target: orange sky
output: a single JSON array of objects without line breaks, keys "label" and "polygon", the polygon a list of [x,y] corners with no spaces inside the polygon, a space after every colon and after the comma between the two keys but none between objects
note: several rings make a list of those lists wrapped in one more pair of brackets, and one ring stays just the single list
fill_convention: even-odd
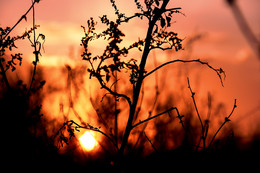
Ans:
[{"label": "orange sky", "polygon": [[[184,15],[176,14],[176,22],[171,28],[181,35],[179,36],[186,39],[184,41],[197,34],[202,34],[205,36],[193,45],[193,51],[191,56],[195,59],[199,58],[207,60],[217,67],[223,67],[227,75],[224,88],[218,87],[217,92],[221,97],[223,102],[232,107],[234,97],[238,99],[237,121],[248,120],[247,125],[260,123],[260,110],[256,111],[248,117],[247,112],[249,112],[260,104],[260,61],[254,53],[244,37],[241,33],[239,28],[230,9],[223,0],[172,0],[169,6],[178,7],[182,7]],[[97,18],[104,14],[108,14],[113,17],[113,8],[108,0],[42,0],[36,7],[36,23],[42,26],[36,32],[46,34],[45,51],[39,63],[43,65],[62,65],[76,61],[81,61],[80,52],[80,42],[83,32],[80,26],[86,24],[86,22],[91,16]],[[0,27],[12,26],[30,6],[32,0],[0,0]],[[260,0],[238,0],[239,5],[255,35],[260,36],[260,17],[259,12]],[[139,37],[145,34],[145,22],[140,22],[137,20],[131,22],[126,26],[122,26],[130,35],[129,39],[135,40]],[[135,5],[133,0],[126,0],[118,2],[119,9],[130,15],[134,12]],[[29,41],[25,40],[16,45],[22,50],[25,57],[33,57],[32,50]],[[23,21],[15,30],[16,34],[24,32],[25,28],[29,29],[32,25],[31,18],[31,13],[28,17],[28,22]],[[211,78],[204,80],[202,85],[206,85],[208,90],[216,90],[211,84]],[[176,58],[183,56],[181,52],[173,56]],[[68,57],[74,57],[73,61]],[[32,58],[27,61],[32,61]]]},{"label": "orange sky", "polygon": [[[207,33],[207,38],[197,51],[194,51],[200,55],[203,55],[233,59],[242,59],[252,54],[251,50],[240,31],[228,6],[223,0],[198,0],[194,1],[186,0],[174,0],[169,5],[182,7],[186,17],[180,15],[176,15],[176,24],[172,27],[184,37],[188,37],[195,33]],[[78,46],[82,34],[80,25],[85,25],[87,18],[100,16],[104,14],[110,14],[112,17],[113,10],[109,1],[101,0],[92,1],[88,0],[78,0],[74,1],[68,0],[42,0],[37,6],[37,23],[41,25],[39,32],[43,32],[47,36],[48,34],[48,45],[46,41],[46,48],[48,47],[47,55],[52,54],[49,56],[56,54],[60,55],[66,52],[65,50],[61,50],[59,45],[61,42],[67,50],[69,45]],[[7,25],[12,26],[31,4],[31,0],[1,0],[0,5],[0,15],[5,17],[0,17],[0,23],[3,27]],[[238,0],[239,4],[249,23],[256,35],[259,35],[260,25],[260,19],[258,9],[260,2],[257,0]],[[125,10],[127,14],[132,14],[130,10],[135,8],[134,3],[130,0],[129,0],[118,3],[121,10]],[[22,26],[27,26],[29,29],[30,22],[27,23],[23,22]],[[17,32],[25,29],[21,27],[17,28]],[[59,52],[57,52],[56,46],[59,47]]]}]

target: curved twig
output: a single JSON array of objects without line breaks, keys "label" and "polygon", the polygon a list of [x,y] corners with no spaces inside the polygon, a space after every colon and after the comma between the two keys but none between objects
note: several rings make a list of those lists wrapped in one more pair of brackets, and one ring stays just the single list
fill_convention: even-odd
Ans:
[{"label": "curved twig", "polygon": [[228,115],[230,116],[225,117],[225,120],[221,125],[212,138],[212,139],[209,144],[208,147],[209,148],[210,148],[215,138],[224,125],[228,122],[232,120],[228,119],[230,118],[234,111],[237,106],[236,103],[236,99],[235,99],[233,108],[230,114]]},{"label": "curved twig", "polygon": [[179,112],[177,108],[178,107],[171,107],[171,108],[165,111],[153,116],[146,119],[142,121],[140,121],[134,125],[132,125],[131,129],[132,129],[148,121],[160,116],[169,112],[175,109],[177,112],[177,113],[179,117]]},{"label": "curved twig", "polygon": [[32,4],[25,14],[23,15],[22,16],[17,22],[9,31],[3,38],[2,40],[4,40],[12,31],[23,19],[27,20],[27,16],[26,18],[27,14],[32,10],[30,9],[33,9],[36,2],[39,3],[40,0],[34,0],[32,3]]},{"label": "curved twig", "polygon": [[102,78],[100,77],[96,77],[98,80],[101,86],[101,88],[102,88],[106,89],[109,93],[115,96],[125,98],[127,101],[129,105],[130,107],[132,103],[131,104],[131,99],[126,95],[118,93],[114,91],[110,88],[105,85]]},{"label": "curved twig", "polygon": [[224,86],[223,81],[221,76],[222,72],[224,75],[224,79],[226,75],[225,74],[225,73],[222,68],[217,69],[213,67],[206,62],[201,61],[200,59],[192,60],[185,60],[175,59],[177,60],[173,60],[165,63],[157,67],[151,71],[146,74],[145,74],[143,78],[145,78],[161,68],[169,64],[171,64],[177,62],[187,63],[194,62],[202,64],[207,66],[211,69],[215,71],[220,79],[222,86]]}]

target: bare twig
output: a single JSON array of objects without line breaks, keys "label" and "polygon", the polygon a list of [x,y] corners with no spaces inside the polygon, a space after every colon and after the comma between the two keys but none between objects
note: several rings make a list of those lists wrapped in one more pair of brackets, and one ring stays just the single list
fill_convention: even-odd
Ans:
[{"label": "bare twig", "polygon": [[[117,96],[109,92],[104,94],[103,97],[101,98],[101,103],[106,96],[108,95],[111,94],[112,96],[114,96],[117,101],[119,96]],[[119,81],[119,79],[115,81],[110,87],[110,90],[112,90],[113,85],[114,86],[114,88],[116,88],[117,83]],[[117,93],[117,90],[115,89],[115,91],[114,92]],[[117,75],[116,75],[117,76]],[[117,77],[116,78],[117,78]]]},{"label": "bare twig", "polygon": [[144,93],[145,95],[144,88],[144,81],[141,89],[141,94],[140,98],[141,96],[140,100],[139,105],[136,110],[135,116],[134,117],[133,122],[135,122],[141,110],[144,98]]},{"label": "bare twig", "polygon": [[204,138],[202,139],[206,139],[204,141],[204,146],[206,146],[206,142],[205,144],[207,138],[209,127],[209,121],[211,113],[211,107],[212,107],[211,103],[212,105],[211,100],[211,96],[212,95],[208,94],[208,111],[206,120],[204,122]]},{"label": "bare twig", "polygon": [[[114,96],[115,104],[114,109],[115,107],[115,113],[114,111],[115,116],[114,121],[114,135],[116,146],[118,143],[118,116],[119,112],[117,103],[118,101],[118,97],[116,96]],[[115,76],[114,74],[115,78],[115,82],[111,85],[113,86],[114,83],[114,91],[117,92],[117,82],[118,80],[117,71],[115,71]]]},{"label": "bare twig", "polygon": [[201,136],[198,146],[200,145],[200,142],[202,138],[203,143],[203,147],[205,150],[206,144],[206,140],[207,132],[205,135],[205,128],[200,115],[198,110],[194,95],[195,95],[195,92],[193,92],[191,87],[190,85],[189,78],[187,78],[188,83],[188,87],[191,93],[191,95],[195,109],[201,125]]},{"label": "bare twig", "polygon": [[106,129],[108,132],[109,130],[110,129],[108,125],[100,113],[98,107],[97,109],[92,98],[90,94],[90,101],[92,105],[92,106],[96,113],[99,118],[99,119]]},{"label": "bare twig", "polygon": [[[150,110],[149,113],[149,114],[153,114],[152,113],[158,100],[159,94],[160,94],[159,90],[159,86],[158,82],[159,80],[158,73],[155,73],[155,97],[153,105]],[[155,58],[154,56],[154,62],[155,68],[157,65],[156,56]]]},{"label": "bare twig", "polygon": [[142,121],[140,121],[134,125],[132,125],[132,128],[130,129],[132,129],[138,126],[139,125],[140,125],[148,121],[160,116],[169,112],[175,109],[177,112],[178,113],[179,113],[177,108],[175,107],[171,107],[171,108],[165,111],[153,116],[146,119]]},{"label": "bare twig", "polygon": [[187,63],[194,62],[202,64],[208,66],[208,67],[216,72],[221,82],[222,86],[224,86],[221,74],[223,73],[224,75],[224,80],[226,75],[225,74],[225,73],[222,68],[217,69],[213,67],[206,62],[201,61],[200,59],[192,60],[185,60],[175,59],[177,60],[173,60],[165,63],[157,67],[151,71],[144,75],[144,78],[150,75],[161,68],[169,64],[171,64],[177,62]]},{"label": "bare twig", "polygon": [[230,116],[225,117],[225,120],[224,121],[214,135],[211,140],[208,146],[208,150],[210,148],[215,138],[224,125],[228,122],[231,121],[230,118],[234,111],[237,106],[236,102],[236,98],[234,101],[234,105],[232,110],[230,114],[228,115]]},{"label": "bare twig", "polygon": [[0,61],[0,65],[1,73],[3,77],[3,80],[8,90],[10,90],[11,89],[8,79],[6,75],[6,73],[1,60]]},{"label": "bare twig", "polygon": [[125,98],[130,106],[131,106],[131,99],[127,96],[123,94],[118,93],[114,91],[110,88],[104,84],[104,82],[102,78],[97,76],[96,78],[97,78],[101,86],[101,88],[102,88],[106,89],[109,93],[115,96]]},{"label": "bare twig", "polygon": [[151,145],[153,149],[157,152],[158,151],[152,142],[148,137],[144,131],[143,133],[144,135]]},{"label": "bare twig", "polygon": [[[183,122],[182,117],[183,119],[184,115],[180,115],[180,114],[177,108],[176,109],[177,114],[176,119],[177,117],[180,121],[179,120],[179,124],[180,122],[184,130],[186,129]],[[169,113],[168,111],[169,117],[171,117],[170,111]]]},{"label": "bare twig", "polygon": [[[152,113],[154,109],[158,99],[159,93],[158,79],[158,75],[156,72],[155,77],[155,95],[156,93],[155,97],[154,102],[151,108],[148,113],[148,117],[149,119],[152,115]],[[142,91],[141,89],[142,94],[140,102],[140,106],[137,109],[135,118],[133,122],[135,122],[135,120],[136,120],[141,109],[142,101],[143,103],[144,91],[144,83],[142,86]],[[134,149],[137,145],[137,144],[139,141],[143,133],[145,133],[144,130],[145,130],[147,126],[147,122],[143,127],[139,135],[135,145],[134,144]],[[154,63],[156,67],[156,58],[154,58]]]},{"label": "bare twig", "polygon": [[[165,9],[165,13],[167,11],[172,11],[181,10],[183,8],[180,7],[175,8]],[[183,13],[183,15],[184,15],[184,14]]]},{"label": "bare twig", "polygon": [[32,9],[34,8],[35,3],[39,3],[40,0],[34,0],[32,3],[32,4],[29,9],[28,9],[24,15],[22,15],[22,16],[17,22],[9,31],[8,33],[7,31],[7,33],[3,38],[2,40],[4,40],[13,30],[23,19],[27,20],[27,15],[31,10]]},{"label": "bare twig", "polygon": [[[32,88],[32,85],[35,79],[36,70],[38,61],[39,61],[40,48],[40,46],[38,51],[37,49],[37,45],[38,41],[36,41],[36,35],[35,28],[33,31],[33,44],[34,50],[33,54],[35,55],[35,61],[33,61],[33,63],[34,67],[32,76],[31,81],[29,88],[27,92],[27,95],[29,95]],[[33,12],[33,27],[34,29],[35,27],[35,10],[34,5],[35,1],[34,1],[32,6]]]},{"label": "bare twig", "polygon": [[159,49],[163,51],[170,50],[175,46],[169,43],[171,45],[168,47],[154,46],[151,47],[150,50],[157,49]]},{"label": "bare twig", "polygon": [[200,115],[198,110],[194,95],[195,95],[195,92],[193,92],[191,86],[190,85],[189,78],[187,78],[188,83],[188,87],[191,93],[191,95],[195,109],[200,122],[202,130],[203,133],[204,131],[204,126]]}]

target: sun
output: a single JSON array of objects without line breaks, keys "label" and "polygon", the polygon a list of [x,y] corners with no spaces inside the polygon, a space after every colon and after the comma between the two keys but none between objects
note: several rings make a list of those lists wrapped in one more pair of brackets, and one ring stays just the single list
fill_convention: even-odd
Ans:
[{"label": "sun", "polygon": [[79,139],[81,145],[86,151],[90,151],[94,149],[94,148],[97,144],[97,142],[95,138],[94,137],[94,133],[89,131],[86,131]]}]

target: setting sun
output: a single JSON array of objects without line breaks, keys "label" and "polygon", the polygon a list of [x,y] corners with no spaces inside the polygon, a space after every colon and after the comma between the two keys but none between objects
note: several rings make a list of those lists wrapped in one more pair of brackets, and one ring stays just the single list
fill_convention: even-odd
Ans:
[{"label": "setting sun", "polygon": [[97,144],[97,142],[94,137],[94,133],[89,131],[86,131],[79,139],[80,143],[85,150],[88,151],[93,150],[94,148]]}]

